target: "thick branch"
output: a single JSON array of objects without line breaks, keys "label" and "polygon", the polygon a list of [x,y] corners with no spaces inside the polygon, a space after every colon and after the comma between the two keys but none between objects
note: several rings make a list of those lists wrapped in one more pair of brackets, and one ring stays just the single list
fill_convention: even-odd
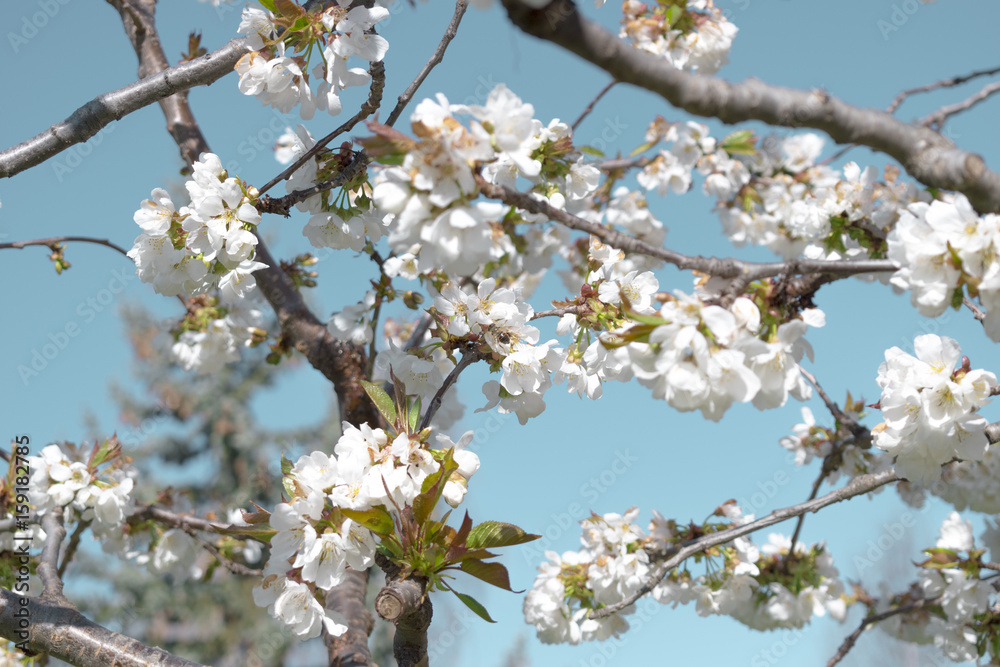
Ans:
[{"label": "thick branch", "polygon": [[[89,620],[71,606],[45,599],[20,597],[6,589],[0,588],[0,635],[16,643],[25,642],[29,651],[47,654],[78,667],[106,667],[110,665],[121,667],[198,667],[199,663],[192,662],[171,654],[161,649],[147,646],[131,638],[114,632]],[[28,628],[21,625],[22,619],[28,619]]]},{"label": "thick branch", "polygon": [[42,517],[41,525],[46,534],[46,540],[43,546],[37,569],[37,573],[43,587],[42,598],[62,604],[67,602],[63,592],[63,584],[58,572],[58,562],[63,540],[66,534],[61,511],[57,510],[51,510]]},{"label": "thick branch", "polygon": [[591,612],[591,618],[600,618],[610,615],[628,607],[647,594],[672,570],[688,558],[709,548],[729,542],[734,539],[809,512],[815,512],[822,508],[868,492],[899,479],[894,469],[877,473],[862,475],[854,478],[843,487],[818,498],[799,504],[776,510],[761,519],[716,533],[709,534],[686,543],[678,549],[672,550],[668,557],[660,563],[644,584],[622,601]]},{"label": "thick branch", "polygon": [[[327,329],[306,306],[290,277],[283,271],[262,242],[257,245],[256,258],[269,267],[255,273],[257,284],[275,311],[285,338],[334,384],[342,418],[354,424],[365,422],[375,423],[378,416],[360,384],[366,366],[364,352],[358,347],[334,339]],[[126,29],[140,62],[140,75],[150,75],[167,68],[168,64],[157,35],[154,20],[155,0],[131,0],[126,9],[123,4],[127,0],[107,0],[119,8]],[[191,111],[185,95],[179,94],[161,102],[168,128],[189,164],[195,161],[201,153],[209,151],[208,145]],[[366,628],[351,627],[360,631],[351,635],[360,638],[347,649],[359,658],[354,664],[371,664]],[[340,597],[351,599],[357,594],[356,590],[337,587],[328,593],[327,601]],[[331,662],[339,662],[339,655],[331,655]],[[137,3],[141,3],[141,11],[135,11]]]},{"label": "thick branch", "polygon": [[371,613],[365,605],[365,599],[369,570],[358,571],[348,567],[345,574],[345,580],[327,595],[326,608],[341,614],[348,620],[348,631],[339,637],[324,636],[324,641],[327,645],[329,655],[334,657],[333,664],[339,667],[358,667],[372,665],[367,646],[367,639],[373,629],[374,621]]},{"label": "thick branch", "polygon": [[45,161],[73,145],[85,141],[94,136],[106,125],[144,107],[196,86],[210,84],[232,71],[237,61],[247,50],[245,38],[231,40],[226,46],[206,55],[144,78],[123,88],[100,95],[78,109],[64,121],[57,123],[33,138],[0,152],[0,178],[9,177]]},{"label": "thick branch", "polygon": [[[106,0],[120,13],[122,23],[139,60],[138,74],[141,79],[168,72],[171,68],[163,50],[155,26],[155,0]],[[159,98],[159,102],[167,123],[167,129],[177,144],[185,163],[190,164],[198,160],[201,153],[207,151],[207,147],[187,100],[187,87],[177,88],[175,94]],[[231,54],[232,62],[225,61],[230,71],[238,59],[247,50],[235,48]],[[225,74],[227,70],[219,73],[218,78]]]},{"label": "thick branch", "polygon": [[778,87],[753,79],[736,84],[674,69],[666,60],[634,47],[610,33],[598,24],[581,16],[571,0],[556,0],[543,9],[533,10],[519,0],[502,0],[512,22],[528,34],[553,42],[605,70],[616,79],[657,93],[670,103],[695,115],[716,118],[728,124],[756,120],[777,126],[814,128],[825,132],[836,142],[864,145],[893,157],[917,180],[929,186],[963,192],[979,212],[1000,212],[1000,174],[989,170],[980,156],[960,149],[934,130],[905,123],[882,111],[854,107],[820,90],[804,91]]},{"label": "thick branch", "polygon": [[427,630],[431,622],[433,608],[427,590],[427,580],[412,577],[404,579],[400,578],[401,569],[394,563],[382,555],[376,553],[376,563],[385,571],[386,583],[375,599],[375,609],[383,619],[394,623],[396,627],[393,645],[393,653],[399,667],[427,667]]}]

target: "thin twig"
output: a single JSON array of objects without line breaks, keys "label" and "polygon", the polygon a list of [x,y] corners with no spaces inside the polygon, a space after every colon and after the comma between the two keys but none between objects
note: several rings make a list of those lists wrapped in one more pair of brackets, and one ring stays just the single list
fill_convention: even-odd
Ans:
[{"label": "thin twig", "polygon": [[479,353],[468,348],[462,349],[462,357],[446,378],[441,386],[432,399],[419,426],[419,430],[427,428],[434,415],[441,406],[444,395],[451,386],[457,381],[458,377],[462,371],[474,362],[480,359]]},{"label": "thin twig", "polygon": [[834,418],[841,424],[847,427],[856,436],[869,434],[869,431],[858,423],[854,418],[849,416],[841,409],[837,403],[832,400],[818,382],[814,375],[800,365],[798,367],[800,372],[815,389]]},{"label": "thin twig", "polygon": [[399,97],[396,105],[384,125],[393,126],[417,90],[435,66],[442,61],[446,50],[450,43],[457,34],[457,30],[467,8],[467,0],[457,0],[454,14],[440,42],[431,57],[423,67],[416,77]]},{"label": "thin twig", "polygon": [[252,568],[236,562],[224,556],[218,548],[197,534],[194,530],[188,529],[184,529],[189,535],[197,541],[228,570],[236,574],[246,576],[255,576],[259,577],[263,574],[263,570]]},{"label": "thin twig", "polygon": [[565,307],[542,311],[535,312],[531,319],[536,319],[546,317],[561,317],[567,314],[578,314],[583,307],[582,305],[571,305]]},{"label": "thin twig", "polygon": [[645,243],[629,235],[581,218],[552,206],[547,202],[504,186],[492,184],[477,176],[476,180],[482,193],[486,196],[534,213],[539,213],[572,229],[589,233],[607,244],[623,251],[642,254],[657,258],[674,265],[683,270],[695,270],[715,276],[730,278],[741,276],[751,281],[783,274],[789,275],[815,273],[846,276],[868,273],[893,271],[899,268],[891,260],[814,260],[800,259],[781,262],[756,263],[729,258],[711,258],[687,256],[677,252]]},{"label": "thin twig", "polygon": [[260,536],[249,533],[234,533],[226,523],[214,522],[195,516],[175,513],[155,505],[140,506],[133,515],[128,519],[129,523],[140,522],[146,520],[152,520],[179,528],[188,532],[192,530],[199,530],[214,533],[223,533],[235,537],[254,540],[266,543]]},{"label": "thin twig", "polygon": [[75,242],[82,242],[96,244],[105,246],[115,250],[126,257],[128,256],[128,252],[116,244],[106,239],[100,239],[82,236],[61,236],[25,241],[19,241],[4,243],[0,243],[0,249],[21,249],[31,246],[43,246],[54,250],[53,246],[58,243]]},{"label": "thin twig", "polygon": [[818,498],[774,511],[762,518],[746,524],[700,537],[668,550],[661,562],[642,585],[634,592],[621,601],[590,612],[590,618],[602,618],[627,608],[649,592],[678,565],[687,559],[714,546],[721,545],[743,536],[799,516],[871,491],[899,479],[894,470],[890,469],[876,473],[861,475],[852,479],[843,487]]},{"label": "thin twig", "polygon": [[907,97],[918,93],[927,92],[940,88],[957,86],[975,78],[983,76],[989,76],[1000,73],[1000,67],[984,70],[976,71],[966,75],[958,76],[945,79],[929,84],[902,91],[892,102],[887,109],[887,113],[894,113],[896,110]]},{"label": "thin twig", "polygon": [[258,200],[257,208],[259,212],[289,216],[291,207],[297,203],[315,195],[338,187],[342,187],[356,178],[359,174],[363,172],[368,163],[367,154],[363,151],[354,151],[352,160],[345,166],[331,179],[302,190],[297,190],[282,197],[276,198],[265,196]]},{"label": "thin twig", "polygon": [[78,547],[80,542],[80,538],[92,522],[88,521],[80,521],[73,533],[63,555],[62,561],[58,569],[58,576],[62,578]]},{"label": "thin twig", "polygon": [[937,111],[927,116],[918,123],[935,130],[940,131],[948,118],[969,109],[993,95],[1000,92],[1000,82],[994,82],[983,87],[980,91],[960,102],[943,107]]},{"label": "thin twig", "polygon": [[859,146],[856,144],[848,144],[840,149],[829,157],[824,159],[817,163],[818,166],[825,166],[837,160],[851,150]]},{"label": "thin twig", "polygon": [[963,297],[963,304],[970,309],[975,319],[981,322],[985,320],[986,314],[983,310],[967,297]]},{"label": "thin twig", "polygon": [[425,311],[415,325],[409,337],[404,346],[404,351],[410,350],[420,344],[429,328],[434,321],[430,314]]},{"label": "thin twig", "polygon": [[921,600],[877,614],[866,617],[855,631],[850,634],[843,642],[836,653],[827,663],[827,667],[833,667],[840,662],[853,647],[867,627],[881,621],[896,615],[917,611],[925,606],[936,603],[940,598],[936,597]]},{"label": "thin twig", "polygon": [[603,88],[587,106],[571,127],[575,134],[577,128],[582,122],[592,111],[598,101],[615,85],[620,82],[613,80]]},{"label": "thin twig", "polygon": [[41,525],[46,534],[46,539],[43,545],[37,572],[43,588],[42,598],[60,602],[67,602],[63,592],[63,583],[59,575],[58,562],[63,540],[66,534],[61,508],[53,508],[42,517]]},{"label": "thin twig", "polygon": [[651,160],[645,157],[639,157],[637,158],[618,158],[606,160],[595,164],[594,166],[603,171],[624,170],[635,168],[644,168]]},{"label": "thin twig", "polygon": [[356,115],[320,140],[289,166],[257,191],[262,195],[278,183],[288,178],[300,167],[326,147],[329,142],[344,133],[349,131],[359,122],[373,114],[380,106],[385,83],[384,64],[380,61],[371,63],[369,70],[371,77],[371,82],[369,96]]},{"label": "thin twig", "polygon": [[[787,574],[794,556],[795,550],[795,546],[798,541],[805,519],[805,514],[798,515],[798,518],[791,539],[791,546],[782,563],[782,568]],[[819,475],[813,483],[810,495],[808,496],[807,501],[812,501],[817,495],[819,489],[827,475],[827,471],[825,466],[823,466]]]}]

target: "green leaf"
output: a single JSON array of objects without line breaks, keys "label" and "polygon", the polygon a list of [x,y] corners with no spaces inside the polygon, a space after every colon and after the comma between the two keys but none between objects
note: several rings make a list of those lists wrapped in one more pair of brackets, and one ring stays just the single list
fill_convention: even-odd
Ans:
[{"label": "green leaf", "polygon": [[460,565],[461,570],[479,579],[497,587],[511,592],[520,593],[525,591],[515,591],[511,589],[509,581],[509,574],[506,568],[500,563],[488,563],[475,559],[463,561]]},{"label": "green leaf", "polygon": [[755,155],[757,152],[755,145],[756,138],[752,130],[740,130],[729,135],[720,143],[720,147],[731,155],[741,154],[742,155]]},{"label": "green leaf", "polygon": [[340,512],[345,516],[353,520],[367,528],[374,533],[380,536],[392,535],[394,529],[394,525],[392,517],[382,506],[377,506],[366,510],[353,510],[345,508],[340,508]]},{"label": "green leaf", "polygon": [[259,0],[260,4],[267,9],[273,13],[277,13],[275,5],[273,0]]},{"label": "green leaf", "polygon": [[963,304],[964,297],[962,285],[955,288],[952,296],[951,303],[952,307],[956,310],[959,310]]},{"label": "green leaf", "polygon": [[490,623],[495,623],[486,610],[481,604],[472,597],[468,595],[460,593],[449,588],[463,603],[479,616]]},{"label": "green leaf", "polygon": [[421,408],[421,400],[419,396],[416,396],[411,402],[409,408],[408,420],[409,428],[409,432],[412,433],[416,432],[419,421]]},{"label": "green leaf", "polygon": [[300,16],[288,29],[289,32],[298,32],[305,28],[310,23],[308,16]]},{"label": "green leaf", "polygon": [[684,9],[676,5],[672,5],[667,10],[665,16],[667,22],[670,28],[673,28],[684,14]]},{"label": "green leaf", "polygon": [[515,525],[503,522],[487,521],[476,526],[471,530],[466,543],[469,548],[489,548],[509,546],[529,542],[540,538],[542,536],[527,533]]},{"label": "green leaf", "polygon": [[633,311],[629,311],[627,314],[628,318],[634,321],[644,324],[658,326],[668,324],[668,321],[657,315],[651,315],[643,314]]},{"label": "green leaf", "polygon": [[289,475],[293,467],[293,463],[286,457],[282,451],[281,456],[281,469],[282,475]]},{"label": "green leaf", "polygon": [[255,539],[265,543],[269,543],[271,539],[278,531],[272,528],[268,525],[250,526],[239,526],[234,525],[226,527],[218,526],[213,526],[213,530],[220,534],[243,538],[244,537]]},{"label": "green leaf", "polygon": [[452,563],[460,561],[467,554],[468,550],[465,545],[469,533],[470,533],[473,523],[467,512],[466,512],[459,530],[451,537],[446,556],[447,560]]},{"label": "green leaf", "polygon": [[656,145],[657,141],[652,141],[643,144],[639,146],[630,153],[630,157],[633,157],[650,149]]},{"label": "green leaf", "polygon": [[585,154],[590,155],[597,157],[605,157],[604,153],[598,149],[590,146],[580,146],[579,148],[580,152]]},{"label": "green leaf", "polygon": [[376,550],[391,560],[396,561],[401,560],[404,554],[402,548],[393,539],[384,539],[376,546]]},{"label": "green leaf", "polygon": [[384,389],[378,384],[362,380],[361,382],[366,392],[382,415],[389,424],[394,424],[396,420],[396,411],[392,400]]}]

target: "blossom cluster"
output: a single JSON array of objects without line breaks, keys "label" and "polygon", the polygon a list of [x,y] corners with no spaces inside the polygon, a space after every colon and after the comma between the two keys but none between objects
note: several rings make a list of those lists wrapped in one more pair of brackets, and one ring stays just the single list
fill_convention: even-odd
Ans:
[{"label": "blossom cluster", "polygon": [[[370,73],[360,68],[348,68],[347,62],[353,55],[370,62],[382,61],[389,43],[371,29],[390,14],[384,6],[349,8],[350,2],[341,0],[317,14],[308,14],[296,7],[297,14],[283,17],[291,22],[279,40],[274,14],[255,8],[244,8],[238,32],[247,35],[249,45],[253,50],[238,61],[235,68],[240,77],[238,87],[243,94],[256,96],[261,103],[287,114],[298,105],[301,118],[310,120],[318,109],[337,116],[343,109],[339,94],[348,87],[366,85],[370,79]],[[303,57],[287,55],[288,44],[308,54],[316,43],[322,44],[322,61],[311,70],[312,79],[320,81],[313,90],[308,65]],[[310,35],[302,43],[296,38],[306,34]],[[303,19],[313,30],[304,30]],[[289,10],[284,4],[280,9]]]},{"label": "blossom cluster", "polygon": [[[634,521],[639,511],[634,507],[624,514],[594,515],[582,521],[582,549],[559,555],[551,550],[523,604],[526,621],[535,626],[539,638],[546,643],[576,643],[617,637],[628,629],[627,616],[634,611],[634,605],[602,618],[590,618],[590,612],[623,601],[645,584],[655,568],[657,555],[689,538],[703,526],[680,527],[655,512],[647,536]],[[653,588],[652,595],[658,602],[674,606],[695,602],[698,615],[729,615],[754,628],[763,629],[802,627],[813,616],[827,613],[842,621],[847,610],[843,588],[828,552],[820,544],[808,549],[798,543],[792,557],[797,563],[791,575],[782,566],[791,546],[788,538],[771,534],[769,544],[760,549],[743,536],[719,547],[716,553],[722,562],[705,575],[693,577],[689,571],[674,570]],[[715,512],[729,521],[712,525],[713,531],[748,523],[754,517],[743,515],[736,505],[728,502]]]},{"label": "blossom cluster", "polygon": [[671,124],[660,118],[647,129],[647,148],[663,140],[670,146],[660,150],[637,177],[641,186],[665,196],[668,192],[683,193],[691,188],[694,169],[704,176],[703,191],[718,200],[716,206],[724,231],[733,243],[763,245],[786,258],[802,255],[811,259],[852,259],[884,256],[886,231],[910,203],[929,200],[930,195],[899,179],[898,169],[887,166],[884,181],[879,181],[874,167],[862,168],[850,161],[840,171],[816,162],[825,143],[818,135],[806,133],[779,139],[772,134],[758,143],[749,131],[736,132],[720,141],[710,136],[707,126],[692,122]]},{"label": "blossom cluster", "polygon": [[[254,259],[258,241],[255,231],[262,218],[254,205],[256,191],[224,170],[217,155],[205,152],[192,167],[192,175],[185,185],[191,200],[189,205],[177,209],[167,191],[157,187],[135,213],[134,220],[143,230],[127,255],[135,262],[137,275],[162,295],[175,296],[184,293],[196,295],[188,300],[188,314],[175,331],[172,352],[174,359],[185,369],[208,373],[216,372],[226,363],[240,359],[238,348],[260,341],[263,315],[248,303],[256,294],[256,281],[252,273],[268,266]],[[212,289],[218,289],[219,298],[206,295]]]},{"label": "blossom cluster", "polygon": [[[700,410],[705,417],[718,421],[733,402],[752,402],[759,410],[783,406],[789,396],[806,401],[812,391],[799,369],[798,363],[805,355],[812,356],[812,349],[803,337],[808,328],[823,326],[826,318],[819,309],[807,309],[787,322],[762,327],[761,310],[750,297],[739,297],[727,308],[717,305],[707,305],[700,297],[677,290],[671,298],[667,294],[655,320],[613,332],[603,338],[605,346],[611,346],[615,338],[631,341],[626,347],[631,373],[659,399],[663,399],[680,411]],[[618,373],[615,379],[628,380],[628,374]]]},{"label": "blossom cluster", "polygon": [[[38,517],[52,510],[69,512],[75,520],[91,521],[91,529],[107,552],[123,551],[125,543],[124,529],[127,518],[133,514],[135,509],[133,494],[135,471],[120,458],[120,445],[113,438],[102,445],[96,444],[87,462],[76,460],[67,455],[59,445],[51,444],[42,449],[38,456],[27,457],[31,473],[29,484],[29,501]],[[99,466],[106,462],[112,462],[99,470]]]},{"label": "blossom cluster", "polygon": [[914,338],[915,357],[894,346],[885,353],[886,361],[879,366],[878,384],[883,389],[879,404],[885,421],[873,429],[873,444],[896,457],[896,469],[900,475],[912,481],[928,483],[940,478],[942,465],[954,458],[970,461],[981,461],[989,444],[985,431],[988,421],[976,411],[986,404],[997,381],[993,373],[980,369],[972,370],[968,359],[962,357],[960,345],[954,339],[927,334]]},{"label": "blossom cluster", "polygon": [[263,324],[263,313],[241,300],[222,306],[216,298],[203,295],[188,300],[188,312],[173,331],[174,340],[171,346],[171,358],[186,371],[196,371],[202,374],[212,374],[218,372],[228,363],[240,360],[239,349],[261,342],[267,334],[260,328]]},{"label": "blossom cluster", "polygon": [[940,315],[947,307],[961,305],[964,285],[970,296],[977,296],[987,311],[983,322],[987,335],[994,341],[1000,341],[1000,261],[996,260],[1000,252],[1000,217],[994,214],[978,215],[963,194],[946,194],[932,202],[915,202],[900,213],[898,222],[887,238],[889,257],[901,266],[891,279],[893,286],[911,290],[911,301],[921,314],[932,317]]},{"label": "blossom cluster", "polygon": [[318,451],[300,458],[288,471],[285,478],[285,489],[290,501],[276,506],[269,518],[270,525],[276,532],[270,542],[271,549],[263,580],[253,591],[254,601],[291,627],[291,631],[302,640],[317,636],[323,627],[337,637],[347,631],[346,621],[336,613],[325,610],[318,597],[344,580],[347,566],[363,571],[374,564],[375,536],[363,525],[345,516],[342,510],[364,511],[377,506],[401,508],[410,505],[420,492],[424,480],[440,468],[439,458],[449,449],[458,468],[444,486],[443,497],[453,507],[461,503],[467,490],[468,479],[479,469],[479,458],[466,448],[472,441],[472,432],[468,432],[456,443],[444,435],[437,435],[438,450],[431,450],[416,436],[402,432],[392,440],[384,430],[363,424],[358,428],[346,422],[332,456]]},{"label": "blossom cluster", "polygon": [[[453,105],[442,95],[419,103],[410,120],[417,141],[393,138],[396,153],[405,152],[400,166],[381,170],[376,180],[372,198],[380,212],[392,214],[388,244],[399,257],[408,254],[416,273],[442,272],[453,278],[475,275],[488,262],[508,261],[510,275],[534,271],[552,262],[541,253],[551,254],[559,246],[540,229],[527,233],[537,238],[527,238],[513,234],[507,220],[541,226],[545,219],[521,211],[511,220],[509,207],[493,202],[473,201],[480,193],[475,180],[477,167],[485,181],[511,187],[519,177],[530,181],[535,195],[562,209],[580,203],[597,188],[599,172],[572,148],[570,126],[555,119],[546,126],[534,117],[534,109],[501,84],[491,91],[484,105]],[[468,128],[455,119],[455,115],[472,115]]]},{"label": "blossom cluster", "polygon": [[620,37],[631,40],[636,47],[664,58],[675,68],[710,75],[716,74],[721,67],[729,62],[728,55],[738,30],[710,0],[689,0],[685,3],[643,3],[636,0],[626,0],[623,4],[623,15]]},{"label": "blossom cluster", "polygon": [[962,519],[958,512],[952,512],[942,524],[936,547],[924,551],[930,557],[923,562],[916,585],[904,595],[891,596],[886,591],[872,606],[872,612],[883,613],[920,601],[926,601],[921,611],[892,615],[878,624],[885,633],[903,640],[920,644],[933,644],[954,662],[971,662],[983,656],[978,647],[984,647],[997,659],[998,636],[991,620],[997,612],[996,590],[990,581],[981,578],[981,556],[988,549],[994,562],[1000,553],[1000,531],[995,523],[987,522],[987,527],[981,538],[981,547],[977,547],[970,522]]},{"label": "blossom cluster", "polygon": [[137,274],[143,282],[150,283],[159,294],[172,297],[181,293],[200,294],[217,287],[224,300],[235,301],[252,292],[257,284],[251,273],[267,266],[254,260],[257,238],[254,232],[262,219],[253,204],[256,191],[225,171],[218,156],[204,152],[192,166],[192,177],[184,184],[191,199],[190,205],[177,209],[166,190],[154,188],[149,199],[142,201],[133,218],[143,231],[136,239],[128,255],[136,264]]},{"label": "blossom cluster", "polygon": [[903,495],[905,501],[919,506],[923,503],[925,493],[929,491],[959,510],[968,509],[989,514],[1000,514],[1000,452],[991,445],[979,461],[955,461],[943,468],[940,480],[929,485],[910,484],[909,494]]}]

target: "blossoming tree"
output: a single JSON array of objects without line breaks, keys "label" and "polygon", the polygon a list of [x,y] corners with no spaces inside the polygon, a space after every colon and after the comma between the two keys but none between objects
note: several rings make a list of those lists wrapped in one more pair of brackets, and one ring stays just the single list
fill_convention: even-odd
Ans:
[{"label": "blossoming tree", "polygon": [[[819,305],[823,285],[854,278],[891,284],[929,318],[954,308],[981,322],[984,336],[1000,341],[1000,176],[939,132],[948,118],[996,92],[995,85],[916,124],[901,122],[890,113],[858,108],[825,93],[717,79],[738,30],[710,0],[625,1],[618,36],[585,18],[570,0],[504,0],[511,24],[595,64],[618,81],[649,90],[691,117],[673,123],[653,115],[641,145],[627,157],[604,155],[574,137],[575,124],[540,118],[512,83],[493,86],[476,105],[417,92],[460,28],[467,0],[460,0],[436,52],[394,105],[384,104],[387,2],[265,0],[243,10],[235,40],[208,54],[194,35],[184,61],[171,67],[157,38],[154,0],[112,0],[140,62],[138,82],[101,96],[42,134],[0,153],[0,176],[15,177],[140,108],[158,101],[187,166],[183,193],[158,184],[135,196],[135,241],[127,253],[141,281],[185,308],[164,347],[175,366],[208,377],[240,362],[247,349],[268,346],[270,365],[301,356],[334,386],[342,427],[336,439],[294,461],[281,457],[276,502],[178,512],[146,492],[128,449],[114,435],[84,450],[53,443],[36,452],[17,439],[6,454],[10,470],[2,483],[0,628],[10,658],[48,654],[76,665],[123,664],[196,664],[85,619],[63,592],[62,578],[86,530],[108,551],[179,579],[203,551],[233,576],[253,580],[252,599],[297,640],[324,636],[330,664],[371,664],[365,585],[374,567],[385,574],[373,611],[396,626],[392,650],[399,665],[424,665],[436,596],[450,593],[487,622],[487,607],[461,590],[469,577],[513,591],[498,548],[525,545],[540,537],[499,517],[483,521],[460,508],[481,472],[471,433],[455,428],[470,398],[455,391],[458,377],[473,364],[490,369],[476,409],[513,415],[526,427],[545,410],[545,393],[563,389],[594,402],[611,382],[636,382],[673,409],[721,421],[736,402],[767,410],[819,395],[830,414],[824,419],[803,408],[803,422],[779,442],[802,464],[820,468],[808,500],[756,517],[733,500],[709,509],[703,522],[652,512],[643,525],[637,508],[585,518],[578,551],[548,552],[523,603],[524,617],[544,643],[602,642],[625,635],[640,599],[694,607],[698,615],[727,615],[756,630],[799,628],[826,614],[843,621],[852,607],[864,608],[863,619],[829,662],[839,662],[869,626],[918,645],[932,643],[956,663],[1000,654],[996,591],[1000,526],[991,522],[979,537],[957,511],[947,518],[905,590],[869,590],[842,580],[835,563],[836,545],[798,541],[805,514],[894,485],[915,506],[930,493],[962,510],[996,514],[1000,429],[979,412],[999,390],[995,373],[972,362],[953,338],[929,333],[885,352],[876,402],[834,401],[802,363],[814,357],[808,333],[826,323]],[[229,79],[249,101],[302,117],[274,146],[281,171],[267,183],[250,183],[211,150],[187,101],[187,91],[234,73]],[[686,255],[665,245],[665,228],[646,201],[697,188],[712,200],[725,234],[735,245],[765,245],[777,258],[766,262]],[[368,291],[325,322],[305,301],[317,278],[316,253],[366,254],[376,269]],[[743,127],[715,137],[695,116],[818,130],[835,141],[870,147],[899,163],[884,169],[820,159],[824,139],[811,131],[764,137]],[[272,256],[259,231],[285,218],[301,229],[302,252],[287,262]],[[75,236],[2,243],[0,248],[49,247],[58,271],[68,268],[64,243],[107,241]],[[550,305],[532,301],[534,290],[558,260],[568,297]],[[340,96],[355,86],[368,89],[360,108],[346,108]],[[386,321],[383,309],[401,302],[413,317]],[[790,536],[758,531],[791,521]],[[321,137],[328,115],[349,118]],[[542,340],[544,318],[556,321],[554,338]],[[666,284],[666,264],[687,273]]]}]

